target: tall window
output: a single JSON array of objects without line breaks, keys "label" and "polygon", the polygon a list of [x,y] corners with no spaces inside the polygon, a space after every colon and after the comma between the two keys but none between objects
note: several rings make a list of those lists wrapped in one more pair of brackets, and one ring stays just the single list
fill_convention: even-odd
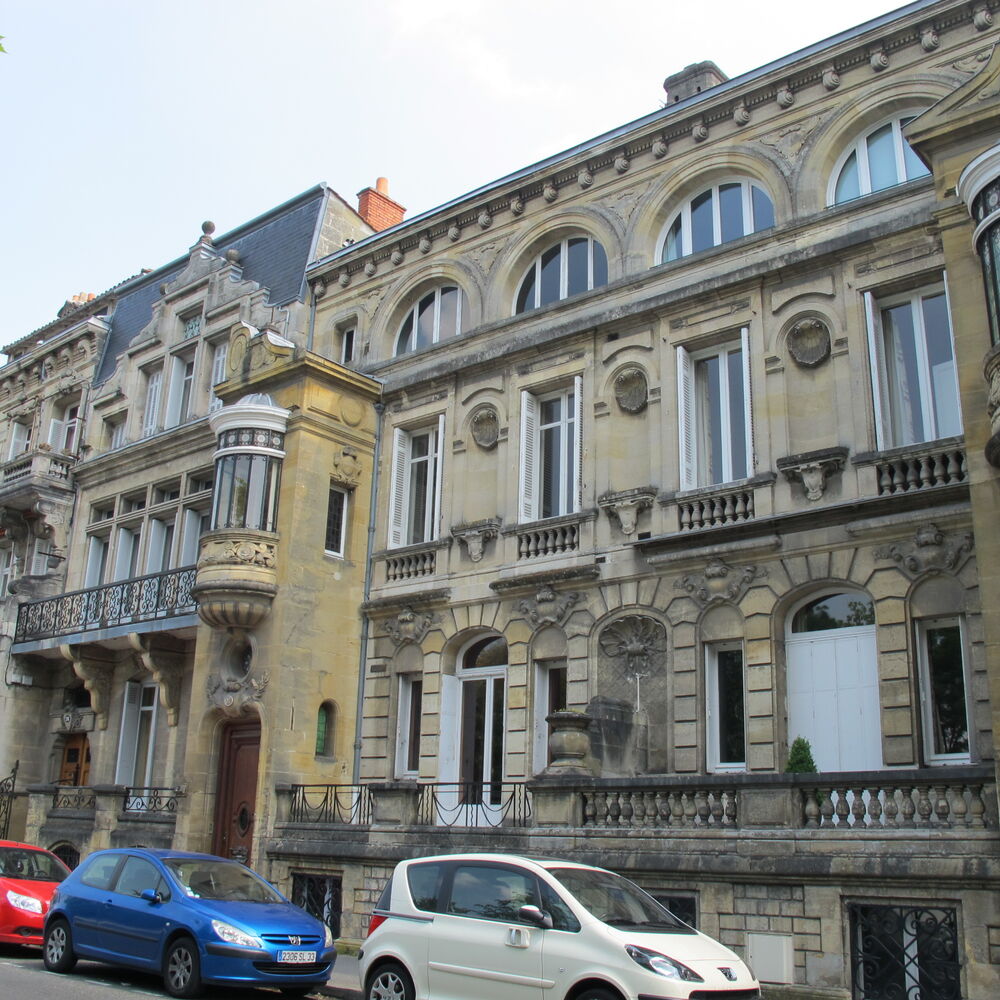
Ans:
[{"label": "tall window", "polygon": [[536,665],[535,707],[536,715],[534,730],[534,770],[540,771],[551,762],[551,754],[548,744],[550,727],[546,720],[550,714],[567,709],[567,693],[568,671],[565,659],[539,660]]},{"label": "tall window", "polygon": [[400,679],[400,692],[398,722],[398,747],[397,770],[399,776],[419,774],[420,747],[422,708],[422,677],[415,675],[402,675]]},{"label": "tall window", "polygon": [[73,404],[57,410],[53,416],[49,430],[49,443],[53,449],[70,454],[76,450],[79,419],[79,404]]},{"label": "tall window", "polygon": [[[214,345],[212,349],[211,383],[212,387],[224,381],[227,375],[226,366],[228,351],[228,341],[223,341]],[[223,406],[223,401],[212,392],[210,396],[209,413]]]},{"label": "tall window", "polygon": [[688,489],[740,480],[752,474],[753,462],[752,427],[749,362],[749,330],[743,328],[740,340],[703,352],[691,353],[683,346],[677,348],[680,474],[681,488]]},{"label": "tall window", "polygon": [[335,742],[336,708],[335,704],[329,700],[321,704],[317,714],[317,720],[315,750],[315,756],[323,756],[330,757],[334,755]]},{"label": "tall window", "polygon": [[962,434],[957,377],[946,294],[942,285],[897,296],[877,301],[871,292],[865,294],[875,410],[877,443],[880,448],[898,447]]},{"label": "tall window", "polygon": [[13,564],[13,550],[9,547],[0,551],[0,601],[8,596]]},{"label": "tall window", "polygon": [[[396,344],[395,356],[422,349],[444,340],[460,335],[464,329],[464,295],[458,287],[449,285],[437,288],[423,296],[409,311],[401,324]],[[342,344],[345,349],[344,363],[351,359],[346,356],[347,336],[350,333],[350,348],[352,357],[354,333],[352,329],[344,333]]]},{"label": "tall window", "polygon": [[194,382],[195,362],[194,352],[183,355],[177,355],[172,358],[169,394],[166,416],[165,426],[170,427],[176,426],[187,421],[190,416]]},{"label": "tall window", "polygon": [[131,681],[126,684],[125,689],[116,773],[116,784],[142,788],[149,787],[152,783],[154,740],[158,698],[156,685]]},{"label": "tall window", "polygon": [[970,759],[970,735],[964,640],[961,621],[955,617],[920,621],[917,630],[925,761],[929,764],[969,763]]},{"label": "tall window", "polygon": [[741,644],[720,644],[706,647],[706,678],[709,770],[715,772],[741,772],[746,770],[746,736],[743,653]]},{"label": "tall window", "polygon": [[660,260],[665,263],[693,253],[699,252],[774,226],[774,209],[770,197],[761,187],[745,179],[718,184],[706,190],[684,204],[668,226],[664,237]]},{"label": "tall window", "polygon": [[12,421],[10,425],[10,444],[8,452],[8,461],[26,452],[30,449],[32,430],[31,422]]},{"label": "tall window", "polygon": [[590,237],[578,236],[563,240],[547,249],[533,260],[520,284],[515,301],[515,314],[522,313],[607,284],[608,280],[608,264],[606,252],[601,244]]},{"label": "tall window", "polygon": [[393,467],[391,486],[389,545],[395,547],[430,541],[438,536],[441,498],[441,446],[444,430],[444,415],[441,414],[436,428],[408,431],[396,428],[394,434]]},{"label": "tall window", "polygon": [[109,544],[107,535],[92,535],[88,541],[87,563],[85,572],[84,587],[88,588],[97,586],[103,583],[106,570],[107,558]]},{"label": "tall window", "polygon": [[582,508],[582,455],[581,418],[582,376],[576,376],[572,388],[539,395],[524,390],[521,397],[520,518],[522,523],[574,512]]},{"label": "tall window", "polygon": [[162,385],[162,367],[146,370],[145,377],[145,401],[144,405],[142,429],[144,436],[148,436],[156,432],[159,425],[159,415],[160,397]]},{"label": "tall window", "polygon": [[903,137],[902,129],[914,116],[910,115],[883,123],[859,137],[844,154],[835,169],[828,198],[829,204],[839,204],[928,174],[929,170],[915,154]]},{"label": "tall window", "polygon": [[145,572],[148,574],[161,572],[171,568],[174,537],[175,532],[174,521],[157,518],[152,518],[149,522],[149,534]]},{"label": "tall window", "polygon": [[325,551],[336,555],[343,556],[345,551],[345,536],[348,495],[345,490],[331,485],[328,497],[328,505],[325,538]]},{"label": "tall window", "polygon": [[115,561],[114,566],[114,580],[119,581],[129,579],[139,574],[139,560],[141,544],[142,529],[141,524],[129,527],[120,527],[117,532]]},{"label": "tall window", "polygon": [[[348,365],[354,361],[356,328],[352,325],[341,329],[341,364]],[[461,309],[461,298],[459,298],[459,309]],[[459,323],[457,329],[461,329],[461,323]]]},{"label": "tall window", "polygon": [[212,529],[244,528],[274,532],[276,526],[284,437],[283,433],[262,428],[231,427],[219,434],[215,473],[216,490],[213,499]]}]

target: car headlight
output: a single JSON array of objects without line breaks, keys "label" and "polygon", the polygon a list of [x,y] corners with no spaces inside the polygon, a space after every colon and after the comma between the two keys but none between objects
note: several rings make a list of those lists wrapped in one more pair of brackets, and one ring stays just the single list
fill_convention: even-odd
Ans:
[{"label": "car headlight", "polygon": [[628,945],[624,948],[631,959],[643,967],[670,980],[690,982],[704,982],[703,978],[693,970],[679,962],[663,954],[647,949],[632,945]]},{"label": "car headlight", "polygon": [[32,913],[41,914],[43,909],[41,901],[35,898],[11,890],[7,890],[6,897],[9,903],[15,908]]},{"label": "car headlight", "polygon": [[227,923],[217,920],[212,920],[212,928],[221,940],[241,947],[263,949],[263,943],[258,937],[247,933]]},{"label": "car headlight", "polygon": [[334,938],[331,930],[329,926],[325,926],[325,936],[324,945],[327,949],[334,945]]}]

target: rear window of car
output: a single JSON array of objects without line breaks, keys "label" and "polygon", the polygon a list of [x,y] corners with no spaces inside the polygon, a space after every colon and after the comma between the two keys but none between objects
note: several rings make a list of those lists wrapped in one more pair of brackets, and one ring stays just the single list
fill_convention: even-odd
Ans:
[{"label": "rear window of car", "polygon": [[121,859],[121,855],[117,854],[96,856],[84,862],[82,866],[81,882],[85,885],[100,889],[108,889],[115,871]]},{"label": "rear window of car", "polygon": [[0,847],[0,875],[27,881],[38,881],[61,882],[68,874],[68,870],[55,856],[43,851],[22,848]]},{"label": "rear window of car", "polygon": [[410,865],[407,869],[407,880],[410,894],[416,908],[426,911],[435,912],[437,908],[437,904],[444,872],[444,865],[436,863]]}]

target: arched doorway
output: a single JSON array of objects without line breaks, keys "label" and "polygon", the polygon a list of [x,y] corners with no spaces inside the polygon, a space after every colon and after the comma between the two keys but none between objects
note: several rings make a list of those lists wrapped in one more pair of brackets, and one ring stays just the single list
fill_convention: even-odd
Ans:
[{"label": "arched doorway", "polygon": [[840,591],[810,598],[790,616],[786,638],[788,733],[789,744],[799,735],[809,740],[818,770],[828,772],[882,769],[881,721],[874,608],[871,598],[860,592]]},{"label": "arched doorway", "polygon": [[216,806],[213,828],[213,853],[223,857],[231,857],[245,864],[250,864],[254,825],[261,729],[259,720],[255,718],[229,723],[221,730]]}]

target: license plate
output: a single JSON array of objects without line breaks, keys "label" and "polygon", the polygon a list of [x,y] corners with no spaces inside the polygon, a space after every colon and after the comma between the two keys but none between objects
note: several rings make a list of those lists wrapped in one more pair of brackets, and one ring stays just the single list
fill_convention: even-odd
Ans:
[{"label": "license plate", "polygon": [[316,961],[316,951],[280,951],[278,955],[279,962],[286,963],[312,963]]}]

